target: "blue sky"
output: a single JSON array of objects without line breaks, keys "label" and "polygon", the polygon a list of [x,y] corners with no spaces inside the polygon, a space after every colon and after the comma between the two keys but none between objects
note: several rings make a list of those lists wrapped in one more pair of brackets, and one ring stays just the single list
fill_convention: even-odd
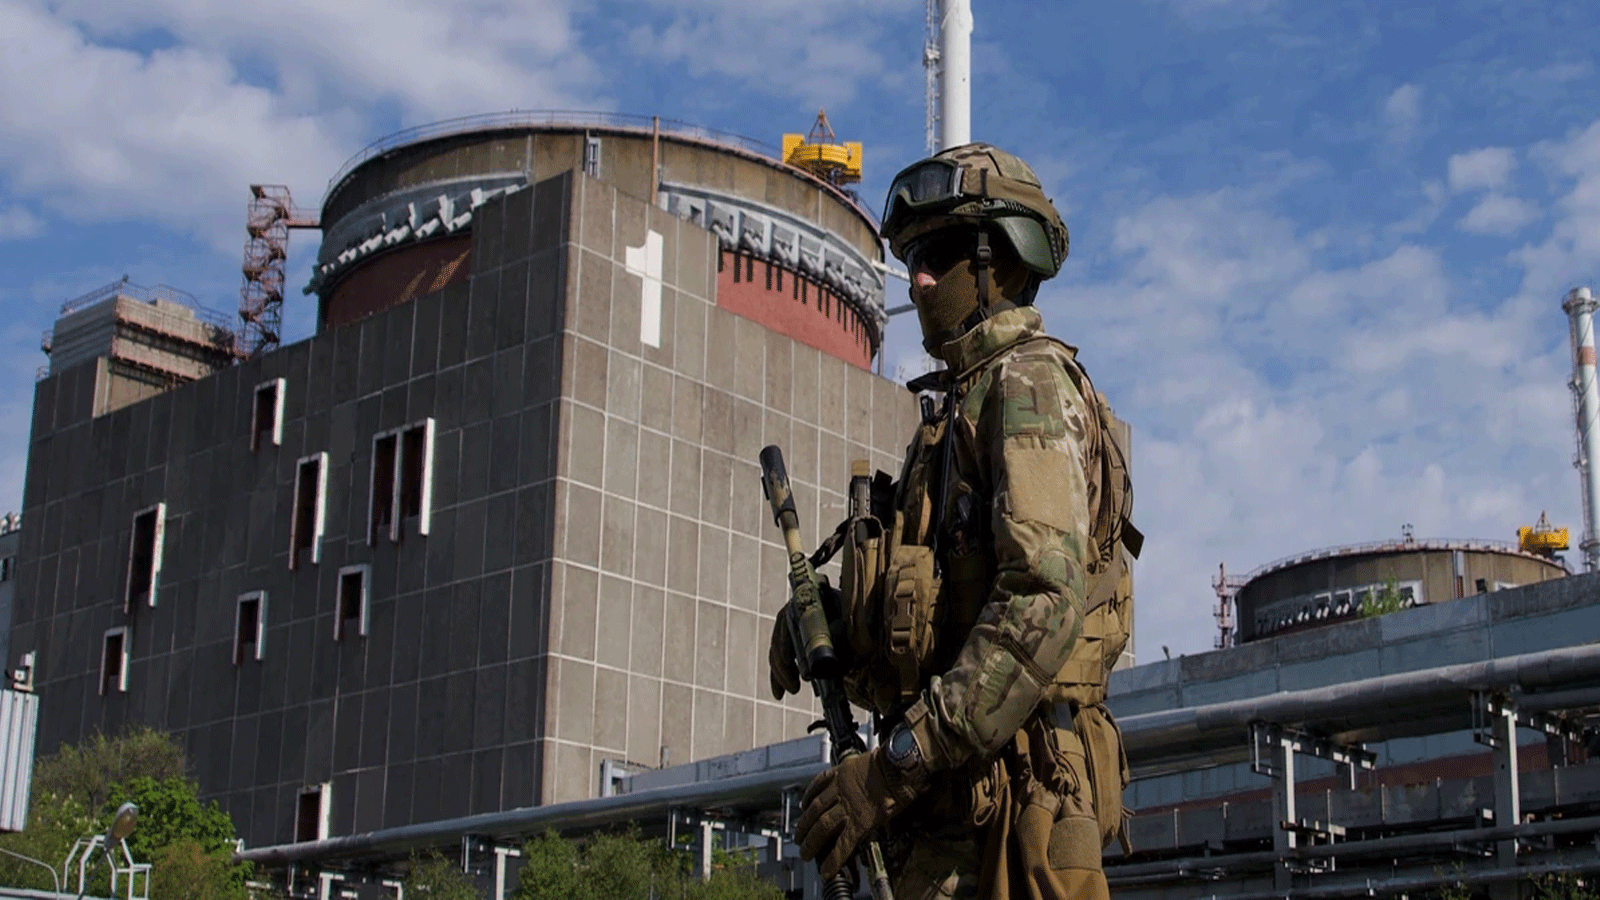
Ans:
[{"label": "blue sky", "polygon": [[[1421,536],[1507,539],[1541,512],[1581,532],[1562,294],[1595,278],[1600,258],[1600,90],[1593,36],[1600,33],[1600,6],[1514,0],[1411,3],[1280,0],[1125,0],[1119,4],[975,0],[973,137],[1003,145],[1033,162],[1072,230],[1072,257],[1039,297],[1050,329],[1081,348],[1086,367],[1134,429],[1135,518],[1149,538],[1137,575],[1139,657],[1198,652],[1212,644],[1210,578],[1222,560],[1236,573],[1312,547],[1397,537],[1406,522]],[[127,274],[138,284],[172,284],[227,312],[236,308],[248,184],[287,182],[303,205],[315,205],[337,167],[369,141],[406,126],[510,108],[600,110],[677,118],[775,144],[826,108],[840,138],[865,142],[867,202],[876,207],[888,177],[923,150],[922,0],[578,0],[226,4],[199,0],[0,0],[0,342],[0,508],[19,507],[38,341],[63,301]],[[294,234],[287,339],[309,335],[314,303],[302,296],[315,234]],[[910,364],[918,348],[914,321],[892,323],[887,361]]]}]

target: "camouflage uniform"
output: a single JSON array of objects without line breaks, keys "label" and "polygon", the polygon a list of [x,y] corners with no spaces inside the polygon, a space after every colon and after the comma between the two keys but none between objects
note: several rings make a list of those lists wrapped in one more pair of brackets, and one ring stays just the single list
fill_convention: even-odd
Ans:
[{"label": "camouflage uniform", "polygon": [[[1106,677],[1125,644],[1132,618],[1127,549],[1137,552],[1125,458],[1112,436],[1109,409],[1076,362],[1074,349],[1045,335],[1031,299],[1039,281],[1054,274],[1066,252],[1066,231],[1025,163],[987,145],[966,145],[905,170],[893,186],[884,230],[893,250],[915,272],[931,270],[916,243],[974,235],[978,247],[968,263],[939,266],[941,295],[913,288],[927,348],[949,368],[912,383],[946,398],[942,414],[928,405],[892,494],[892,515],[851,532],[843,560],[842,611],[853,666],[845,684],[852,701],[874,712],[882,742],[870,762],[844,763],[814,781],[799,829],[804,853],[835,862],[834,846],[805,832],[844,832],[830,806],[884,827],[895,898],[1108,898],[1100,861],[1101,848],[1122,830],[1121,792],[1128,777],[1119,734],[1103,705]],[[1013,254],[1007,263],[991,262],[990,239]],[[836,798],[839,784],[857,795],[849,802]]]},{"label": "camouflage uniform", "polygon": [[[1045,864],[1072,897],[1106,896],[1098,859],[1103,842],[1081,730],[1104,730],[1102,699],[1057,683],[1073,656],[1093,656],[1102,686],[1109,648],[1078,640],[1088,612],[1089,585],[1107,570],[1105,527],[1096,528],[1106,472],[1101,460],[1108,434],[1093,392],[1068,346],[1042,338],[1038,312],[1025,307],[996,314],[945,348],[955,400],[941,572],[932,643],[919,670],[934,672],[903,716],[934,773],[927,792],[890,826],[897,898],[977,897],[980,882],[1013,896],[1043,896],[1011,876],[1016,865]],[[899,484],[907,487],[931,479],[917,468],[940,465],[938,447],[915,443]],[[888,697],[862,688],[888,673],[867,670],[855,680],[857,699],[880,707]],[[1120,820],[1121,758],[1102,777]],[[897,518],[914,532],[936,518],[915,512]],[[902,533],[903,544],[934,545],[932,534]],[[1045,817],[1042,835],[1014,833],[1040,824],[1019,819]],[[902,491],[897,506],[922,502]],[[1106,602],[1126,605],[1125,595]]]}]

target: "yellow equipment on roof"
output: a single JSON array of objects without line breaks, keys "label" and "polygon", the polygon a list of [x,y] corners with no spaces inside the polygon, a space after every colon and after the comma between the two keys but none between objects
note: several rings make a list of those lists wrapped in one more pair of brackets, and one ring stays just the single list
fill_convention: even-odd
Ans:
[{"label": "yellow equipment on roof", "polygon": [[785,162],[819,177],[836,187],[861,182],[861,169],[862,144],[858,142],[838,143],[824,111],[819,109],[818,116],[808,135],[783,134],[782,153]]},{"label": "yellow equipment on roof", "polygon": [[1567,527],[1555,528],[1549,524],[1546,513],[1542,512],[1535,526],[1531,527],[1524,526],[1517,529],[1519,550],[1548,557],[1569,548],[1569,533]]}]

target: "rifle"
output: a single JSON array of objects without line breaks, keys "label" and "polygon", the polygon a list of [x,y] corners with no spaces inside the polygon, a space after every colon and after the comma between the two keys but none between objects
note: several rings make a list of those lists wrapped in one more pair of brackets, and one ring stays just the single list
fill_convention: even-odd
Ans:
[{"label": "rifle", "polygon": [[[822,723],[829,733],[833,765],[867,750],[851,713],[843,684],[845,666],[833,645],[832,626],[822,596],[823,581],[816,575],[815,566],[802,547],[796,510],[780,448],[770,445],[760,451],[763,490],[782,533],[789,556],[790,597],[781,612],[795,650],[795,660],[801,679],[810,683],[824,713]],[[879,841],[871,836],[863,847],[857,849],[853,860],[866,865],[872,894],[876,900],[893,900]],[[845,867],[824,885],[825,897],[846,900],[854,893]]]}]

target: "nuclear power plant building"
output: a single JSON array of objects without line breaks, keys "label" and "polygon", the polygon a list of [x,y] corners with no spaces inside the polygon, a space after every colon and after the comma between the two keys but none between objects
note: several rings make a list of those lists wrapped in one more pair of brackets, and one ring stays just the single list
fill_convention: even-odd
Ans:
[{"label": "nuclear power plant building", "polygon": [[[872,218],[842,189],[720,134],[610,117],[572,123],[503,116],[417,130],[371,146],[336,177],[321,206],[316,336],[227,365],[206,343],[138,323],[151,299],[125,283],[95,301],[112,305],[37,386],[8,665],[31,653],[40,707],[39,752],[138,721],[177,734],[197,764],[203,793],[221,800],[248,846],[270,846],[601,795],[603,774],[679,764],[801,736],[815,715],[806,700],[771,702],[764,667],[767,627],[786,594],[786,561],[759,484],[757,453],[767,443],[785,449],[808,546],[842,519],[851,459],[893,472],[916,419],[913,395],[869,371],[885,325],[881,250]],[[188,360],[170,378],[124,352],[133,338]]]}]

